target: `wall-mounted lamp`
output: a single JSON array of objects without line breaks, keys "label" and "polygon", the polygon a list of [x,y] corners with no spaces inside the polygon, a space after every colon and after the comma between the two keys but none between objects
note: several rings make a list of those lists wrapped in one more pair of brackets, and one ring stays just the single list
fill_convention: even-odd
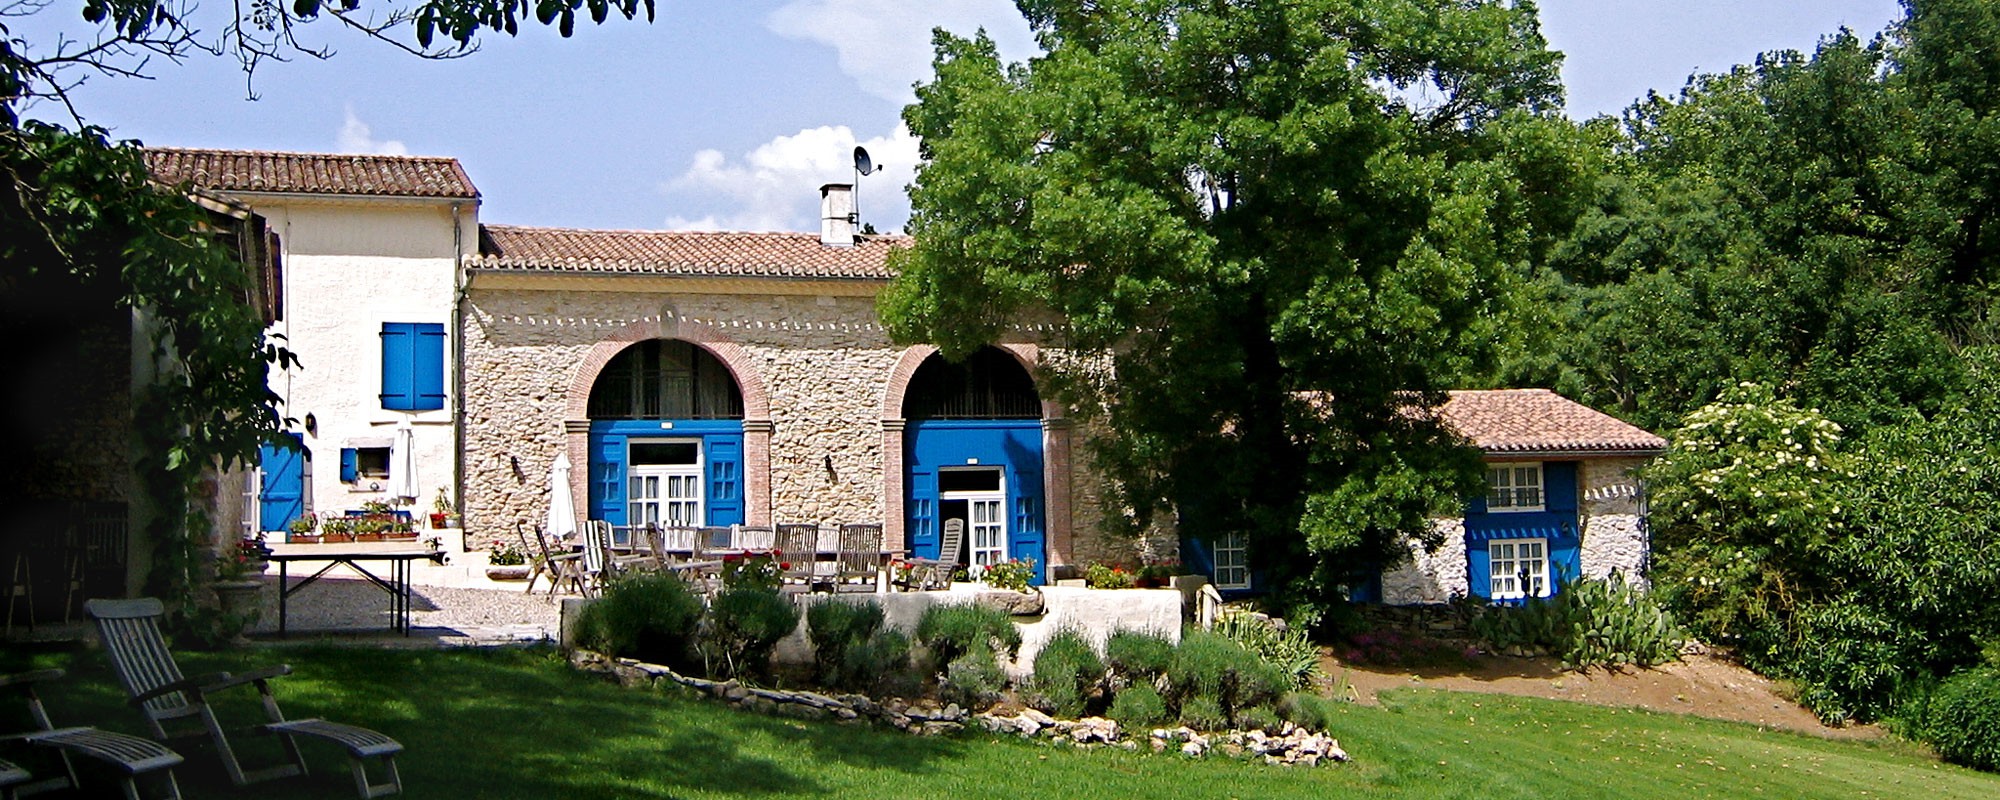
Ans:
[{"label": "wall-mounted lamp", "polygon": [[317,421],[314,414],[309,413],[304,416],[303,426],[307,434],[316,437],[317,435]]},{"label": "wall-mounted lamp", "polygon": [[838,481],[838,477],[831,454],[824,455],[824,467],[827,477],[828,483],[834,483]]},{"label": "wall-mounted lamp", "polygon": [[509,455],[511,469],[518,484],[525,484],[526,480],[526,475],[521,466],[518,456]]}]

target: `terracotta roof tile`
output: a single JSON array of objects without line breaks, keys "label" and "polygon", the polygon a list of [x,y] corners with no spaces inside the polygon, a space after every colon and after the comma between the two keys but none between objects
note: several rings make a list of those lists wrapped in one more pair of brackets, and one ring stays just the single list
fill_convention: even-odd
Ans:
[{"label": "terracotta roof tile", "polygon": [[1454,390],[1439,411],[1442,419],[1490,455],[1545,453],[1649,454],[1665,450],[1667,443],[1663,438],[1544,389]]},{"label": "terracotta roof tile", "polygon": [[589,230],[482,225],[478,269],[501,271],[682,276],[885,280],[894,276],[885,264],[889,252],[910,242],[907,236],[865,236],[853,247],[831,247],[821,244],[818,234],[798,233],[690,232]]},{"label": "terracotta roof tile", "polygon": [[478,198],[479,193],[455,158],[432,157],[319,154],[203,149],[145,148],[145,160],[156,179],[171,183],[188,182],[199,188],[215,190],[396,197],[453,198]]}]

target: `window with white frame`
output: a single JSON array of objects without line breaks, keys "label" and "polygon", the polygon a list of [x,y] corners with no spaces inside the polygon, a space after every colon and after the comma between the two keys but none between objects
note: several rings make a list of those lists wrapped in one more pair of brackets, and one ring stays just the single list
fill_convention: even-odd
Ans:
[{"label": "window with white frame", "polygon": [[1214,564],[1212,579],[1218,589],[1249,589],[1249,572],[1247,562],[1247,540],[1242,532],[1225,533],[1214,540],[1213,560]]},{"label": "window with white frame", "polygon": [[1493,540],[1488,546],[1490,562],[1490,598],[1498,600],[1549,596],[1547,545],[1544,539]]},{"label": "window with white frame", "polygon": [[1488,465],[1487,475],[1488,479],[1487,506],[1488,511],[1510,512],[1519,511],[1539,511],[1544,509],[1543,474],[1543,465],[1538,462],[1528,463],[1509,463]]}]

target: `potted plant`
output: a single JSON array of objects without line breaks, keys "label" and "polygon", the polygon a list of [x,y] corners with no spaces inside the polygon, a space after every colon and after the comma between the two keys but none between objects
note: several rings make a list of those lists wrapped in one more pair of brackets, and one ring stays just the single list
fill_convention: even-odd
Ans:
[{"label": "potted plant", "polygon": [[354,518],[343,516],[329,516],[322,520],[319,527],[325,542],[350,542],[354,540]]},{"label": "potted plant", "polygon": [[293,543],[317,543],[321,541],[321,535],[317,532],[318,526],[317,516],[313,513],[307,512],[292,520],[288,525],[288,532],[287,541]]},{"label": "potted plant", "polygon": [[453,509],[448,493],[447,487],[440,486],[433,501],[433,509],[430,515],[431,529],[445,529]]},{"label": "potted plant", "polygon": [[499,581],[524,580],[528,577],[527,555],[518,544],[496,539],[491,542],[488,552],[489,565],[485,572],[489,579]]}]

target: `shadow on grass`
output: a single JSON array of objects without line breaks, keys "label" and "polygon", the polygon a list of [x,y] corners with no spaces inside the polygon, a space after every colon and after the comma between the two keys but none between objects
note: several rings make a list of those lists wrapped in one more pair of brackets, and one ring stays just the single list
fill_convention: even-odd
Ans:
[{"label": "shadow on grass", "polygon": [[[177,654],[185,674],[243,670],[284,661],[296,672],[273,683],[282,709],[291,718],[320,717],[375,729],[396,737],[407,749],[397,762],[412,796],[513,797],[677,797],[686,792],[739,797],[830,794],[838,788],[824,778],[829,769],[921,774],[933,760],[958,756],[965,745],[854,726],[840,726],[750,715],[707,701],[626,688],[572,670],[547,649],[416,651],[318,647]],[[174,743],[190,761],[177,771],[191,796],[352,797],[344,755],[336,748],[304,742],[314,776],[236,789],[228,785],[204,738]],[[100,653],[68,651],[43,654],[37,663],[71,669],[71,678],[48,693],[58,723],[86,724],[143,734],[139,714],[129,709]],[[217,712],[232,731],[262,721],[254,690],[245,688],[216,699]],[[275,763],[282,757],[274,740],[245,731],[230,738],[246,767]]]}]

